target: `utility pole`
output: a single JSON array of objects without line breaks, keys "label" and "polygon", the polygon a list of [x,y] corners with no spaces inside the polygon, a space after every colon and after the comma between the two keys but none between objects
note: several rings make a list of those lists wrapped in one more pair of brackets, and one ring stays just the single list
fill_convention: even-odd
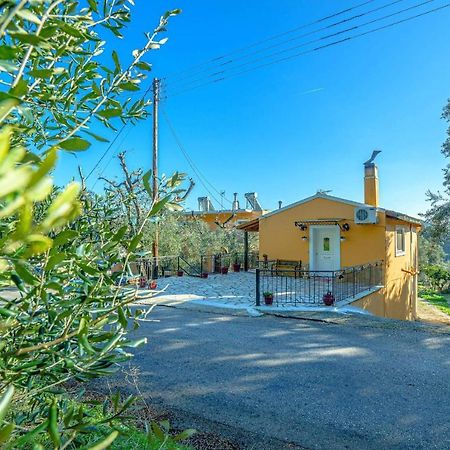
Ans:
[{"label": "utility pole", "polygon": [[[158,113],[160,90],[160,80],[154,77],[153,84],[153,141],[152,164],[152,182],[153,203],[156,203],[159,199],[158,161]],[[157,220],[155,223],[155,236],[152,248],[154,264],[153,273],[153,278],[158,278],[159,240],[159,226]]]}]

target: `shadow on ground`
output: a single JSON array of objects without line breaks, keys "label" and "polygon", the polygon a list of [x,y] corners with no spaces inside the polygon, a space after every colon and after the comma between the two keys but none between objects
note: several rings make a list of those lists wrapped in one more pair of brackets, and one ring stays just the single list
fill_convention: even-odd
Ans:
[{"label": "shadow on ground", "polygon": [[[390,322],[378,327],[353,326],[351,322],[340,325],[264,316],[256,318],[217,315],[160,307],[153,312],[152,321],[145,323],[135,333],[136,337],[148,336],[149,346],[137,349],[133,364],[139,368],[139,385],[145,396],[160,404],[175,408],[214,426],[228,427],[243,435],[255,435],[260,448],[290,448],[288,442],[310,448],[326,448],[373,449],[449,448],[450,428],[448,421],[450,413],[450,332],[429,333],[425,328],[408,328],[397,322]],[[117,376],[113,383],[121,388],[126,385],[123,376]],[[269,447],[260,447],[265,440],[275,439]],[[276,447],[275,441],[287,444]]]}]

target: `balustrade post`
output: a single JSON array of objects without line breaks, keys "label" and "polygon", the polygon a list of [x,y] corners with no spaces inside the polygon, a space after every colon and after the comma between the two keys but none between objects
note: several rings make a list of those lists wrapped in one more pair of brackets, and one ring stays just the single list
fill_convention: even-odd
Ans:
[{"label": "balustrade post", "polygon": [[258,267],[256,270],[256,306],[260,306],[260,270]]}]

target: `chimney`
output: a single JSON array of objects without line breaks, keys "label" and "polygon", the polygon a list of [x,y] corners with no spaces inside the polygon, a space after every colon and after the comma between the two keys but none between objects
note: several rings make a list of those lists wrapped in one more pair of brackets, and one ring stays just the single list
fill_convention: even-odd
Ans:
[{"label": "chimney", "polygon": [[235,211],[239,210],[240,208],[239,202],[237,198],[238,194],[239,193],[234,193],[234,200],[232,206],[232,210]]},{"label": "chimney", "polygon": [[379,207],[379,187],[378,172],[378,168],[375,163],[371,162],[365,164],[364,171],[364,203],[375,207]]},{"label": "chimney", "polygon": [[378,168],[374,162],[375,159],[378,154],[381,153],[381,150],[374,150],[372,154],[370,159],[364,163],[364,203],[375,207],[379,207],[379,191],[378,172]]},{"label": "chimney", "polygon": [[281,209],[282,207],[282,201],[280,201],[282,200],[278,201],[278,209]]}]

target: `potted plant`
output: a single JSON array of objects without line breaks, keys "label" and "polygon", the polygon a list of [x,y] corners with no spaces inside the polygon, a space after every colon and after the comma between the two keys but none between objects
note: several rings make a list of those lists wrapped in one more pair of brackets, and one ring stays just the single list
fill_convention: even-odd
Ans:
[{"label": "potted plant", "polygon": [[147,283],[147,281],[146,277],[142,276],[139,279],[139,287],[141,288],[145,288]]},{"label": "potted plant", "polygon": [[333,305],[335,301],[335,297],[334,296],[331,292],[332,291],[329,291],[323,295],[323,301],[326,306],[331,306]]},{"label": "potted plant", "polygon": [[228,267],[223,267],[225,266],[221,267],[221,273],[224,275],[228,274]]},{"label": "potted plant", "polygon": [[235,262],[233,264],[233,272],[240,272],[241,265],[236,259]]},{"label": "potted plant", "polygon": [[266,305],[272,305],[273,303],[273,293],[271,292],[264,292],[263,294],[264,300]]},{"label": "potted plant", "polygon": [[202,272],[200,276],[202,278],[206,278],[204,279],[208,278],[208,272]]},{"label": "potted plant", "polygon": [[180,270],[177,271],[177,276],[180,277],[182,277],[184,275],[184,271]]},{"label": "potted plant", "polygon": [[157,288],[157,282],[155,280],[151,280],[148,287],[149,287],[149,289],[153,290]]}]

